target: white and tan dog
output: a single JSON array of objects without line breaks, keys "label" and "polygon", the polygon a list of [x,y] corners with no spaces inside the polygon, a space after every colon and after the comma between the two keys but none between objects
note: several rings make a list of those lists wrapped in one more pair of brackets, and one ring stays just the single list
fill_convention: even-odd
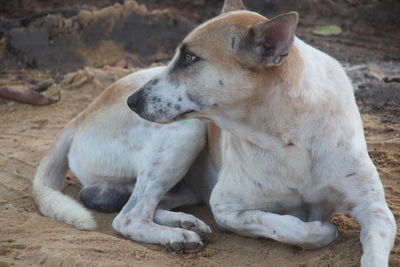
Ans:
[{"label": "white and tan dog", "polygon": [[[138,72],[128,76],[109,88],[90,106],[67,126],[50,152],[42,161],[35,177],[33,189],[40,211],[45,215],[84,229],[95,229],[95,223],[89,212],[73,200],[60,193],[65,172],[69,166],[83,184],[80,198],[85,206],[103,211],[116,211],[128,201],[113,222],[114,229],[133,240],[167,245],[178,251],[197,251],[203,244],[201,239],[210,233],[209,227],[193,216],[166,210],[182,205],[208,201],[217,222],[222,227],[242,235],[269,238],[307,248],[319,248],[332,242],[337,236],[336,228],[328,220],[333,211],[339,211],[351,214],[362,225],[361,238],[363,249],[362,266],[386,266],[396,231],[395,221],[386,203],[382,185],[375,167],[368,155],[361,122],[350,82],[339,63],[329,56],[306,44],[294,36],[297,23],[297,13],[287,13],[270,20],[254,12],[245,11],[240,0],[227,0],[221,15],[201,25],[186,37],[168,66]],[[126,97],[135,92],[128,100],[130,108],[147,120],[168,124],[155,124],[142,120],[125,106]],[[165,195],[184,175],[183,181],[178,189]],[[191,118],[207,119],[213,122],[207,125]]]},{"label": "white and tan dog", "polygon": [[337,236],[336,228],[329,221],[330,215],[336,211],[351,214],[361,225],[361,242],[363,247],[362,266],[387,266],[390,252],[393,246],[396,230],[395,220],[385,201],[383,188],[376,169],[367,152],[360,115],[356,105],[351,84],[342,67],[336,60],[296,38],[295,33],[298,17],[297,13],[287,13],[270,20],[254,12],[244,11],[241,1],[226,1],[223,14],[199,26],[184,39],[171,63],[143,87],[129,98],[128,103],[132,110],[147,120],[164,123],[189,118],[204,118],[210,120],[218,126],[208,125],[208,155],[202,158],[206,175],[196,180],[211,184],[216,183],[211,194],[210,203],[215,219],[221,227],[242,235],[269,238],[307,248],[320,248],[332,242]]}]

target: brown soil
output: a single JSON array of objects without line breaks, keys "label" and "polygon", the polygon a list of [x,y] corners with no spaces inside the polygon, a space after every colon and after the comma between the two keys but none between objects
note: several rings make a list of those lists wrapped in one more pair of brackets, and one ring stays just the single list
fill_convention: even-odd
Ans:
[{"label": "brown soil", "polygon": [[[147,266],[358,266],[362,251],[359,239],[359,225],[351,218],[342,214],[335,215],[332,219],[339,229],[339,238],[332,244],[320,250],[308,251],[269,240],[245,238],[234,234],[222,232],[216,225],[207,206],[186,207],[180,210],[196,215],[212,226],[213,233],[210,243],[202,252],[196,254],[178,255],[158,246],[138,243],[125,239],[112,230],[111,223],[115,214],[95,214],[99,227],[98,231],[82,231],[39,215],[31,196],[31,180],[38,164],[61,129],[93,100],[105,87],[133,70],[101,66],[97,68],[88,67],[65,75],[44,70],[31,70],[9,69],[0,76],[0,85],[23,86],[35,80],[41,81],[52,79],[56,82],[45,94],[53,95],[61,91],[61,101],[50,106],[36,107],[0,99],[0,266]],[[366,66],[376,65],[389,77],[399,76],[400,71],[398,33],[389,32],[394,21],[381,24],[389,33],[381,32],[377,35],[378,29],[373,23],[359,24],[346,28],[342,36],[327,38],[310,35],[311,19],[300,26],[299,36],[341,60],[352,78],[364,122],[365,132],[370,154],[378,168],[385,188],[386,197],[400,228],[400,83],[386,83],[370,76]],[[80,187],[74,176],[70,173],[66,180],[65,193],[76,197]],[[390,266],[400,266],[400,236],[398,235],[390,260]],[[116,43],[110,43],[98,49],[99,62],[106,50],[112,50]],[[344,12],[337,20],[328,16],[327,21],[343,25]],[[117,59],[119,54],[104,54],[106,60]],[[206,5],[204,1],[197,0],[191,8]],[[181,13],[189,1],[180,0]],[[101,12],[104,16],[115,14],[109,10]],[[210,14],[216,11],[207,5]],[[83,54],[92,52],[83,47]],[[362,22],[364,12],[358,16]],[[366,7],[361,5],[360,10],[365,11]],[[280,10],[275,3],[274,10]],[[203,13],[196,13],[199,18]]]}]

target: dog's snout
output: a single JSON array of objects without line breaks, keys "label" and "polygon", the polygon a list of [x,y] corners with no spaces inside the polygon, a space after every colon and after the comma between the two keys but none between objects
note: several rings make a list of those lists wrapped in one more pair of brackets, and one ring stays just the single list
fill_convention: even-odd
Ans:
[{"label": "dog's snout", "polygon": [[142,102],[143,102],[143,92],[141,89],[133,94],[128,98],[127,103],[130,109],[136,112],[138,112]]}]

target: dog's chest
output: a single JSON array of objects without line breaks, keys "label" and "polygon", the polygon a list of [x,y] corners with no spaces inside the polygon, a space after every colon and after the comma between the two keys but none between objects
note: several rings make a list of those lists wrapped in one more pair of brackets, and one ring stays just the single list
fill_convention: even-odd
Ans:
[{"label": "dog's chest", "polygon": [[262,209],[278,210],[281,209],[287,210],[306,203],[318,188],[319,181],[315,181],[312,175],[312,164],[310,152],[304,148],[293,144],[286,146],[281,149],[272,151],[267,151],[247,142],[238,141],[231,139],[225,147],[223,155],[223,162],[219,180],[225,184],[228,191],[235,192],[243,198],[244,202],[251,206],[256,206]]},{"label": "dog's chest", "polygon": [[291,214],[304,220],[325,219],[329,216],[335,207],[340,207],[342,200],[337,190],[322,177],[313,176],[312,158],[310,152],[305,148],[295,144],[286,146],[281,149],[268,151],[247,142],[227,139],[222,154],[223,161],[219,174],[218,181],[223,187],[224,194],[220,196],[222,202],[237,204],[239,209],[256,209],[283,214]]}]

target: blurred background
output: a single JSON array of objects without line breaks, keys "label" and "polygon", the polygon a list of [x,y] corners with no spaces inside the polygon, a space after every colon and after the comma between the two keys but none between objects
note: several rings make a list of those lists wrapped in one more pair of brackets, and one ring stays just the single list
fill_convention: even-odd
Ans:
[{"label": "blurred background", "polygon": [[[0,73],[9,73],[24,70],[38,70],[50,73],[52,77],[61,80],[63,74],[87,67],[119,66],[127,68],[147,66],[152,63],[166,63],[171,57],[175,48],[187,33],[200,23],[217,15],[222,7],[222,0],[140,0],[134,1],[114,0],[0,0]],[[398,66],[391,63],[400,61],[400,0],[394,0],[252,0],[244,0],[244,4],[251,10],[256,11],[270,18],[281,13],[294,10],[301,14],[297,36],[339,59],[343,64],[354,65],[365,64],[374,66],[372,72],[379,72],[380,78],[392,79],[394,74],[399,73]],[[384,90],[384,96],[376,96],[380,104],[391,103],[400,99],[392,84],[374,84],[375,90]],[[356,70],[349,74],[354,76],[357,88],[369,87],[365,82],[372,83],[377,81],[360,81]],[[328,31],[317,34],[316,27],[332,27]],[[360,91],[360,96],[367,102],[371,102],[367,95]],[[376,75],[368,70],[366,75]]]},{"label": "blurred background", "polygon": [[[25,68],[47,70],[63,72],[76,70],[85,66],[100,66],[111,64],[125,53],[132,53],[144,64],[161,61],[166,61],[170,58],[175,47],[190,30],[200,23],[217,15],[222,7],[222,0],[139,0],[135,2],[120,0],[1,0],[0,5],[0,71]],[[373,59],[387,61],[400,59],[400,1],[396,0],[263,0],[243,0],[244,4],[251,10],[256,11],[270,18],[286,11],[298,11],[300,15],[298,36],[344,61],[358,63]],[[318,38],[311,33],[316,26],[333,25],[339,26],[343,31],[338,37]]]}]

